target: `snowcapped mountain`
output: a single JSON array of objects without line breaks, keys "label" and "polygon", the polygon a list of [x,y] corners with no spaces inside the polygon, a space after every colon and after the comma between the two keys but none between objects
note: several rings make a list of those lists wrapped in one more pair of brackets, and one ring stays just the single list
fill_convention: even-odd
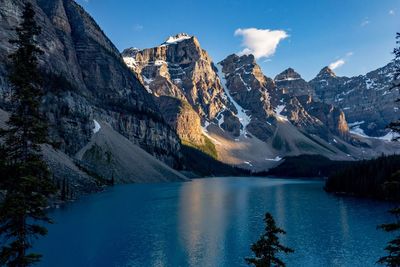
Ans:
[{"label": "snowcapped mountain", "polygon": [[324,102],[334,105],[342,109],[345,113],[347,120],[363,134],[367,136],[384,136],[388,134],[386,127],[390,122],[400,117],[400,112],[394,100],[400,96],[398,90],[390,90],[393,81],[394,63],[392,62],[381,68],[363,75],[349,78],[347,77],[337,77],[333,71],[327,67],[323,68],[317,76],[309,82],[315,91],[316,95]]},{"label": "snowcapped mountain", "polygon": [[[277,163],[271,159],[281,158],[287,155],[310,154],[320,154],[336,159],[356,158],[362,154],[359,147],[371,147],[371,142],[359,139],[350,133],[345,113],[333,103],[324,101],[319,89],[315,87],[315,81],[308,83],[294,70],[289,68],[272,79],[265,76],[252,55],[237,56],[232,54],[216,65],[206,51],[202,49],[197,37],[182,33],[175,36],[168,37],[166,41],[154,48],[140,49],[133,48],[124,50],[122,55],[125,62],[154,97],[160,108],[166,121],[175,129],[183,142],[198,146],[204,145],[207,139],[212,142],[218,152],[218,158],[224,162],[254,169],[263,169]],[[322,84],[324,80],[340,83],[343,78],[337,77],[330,69],[324,68],[317,77]]]}]

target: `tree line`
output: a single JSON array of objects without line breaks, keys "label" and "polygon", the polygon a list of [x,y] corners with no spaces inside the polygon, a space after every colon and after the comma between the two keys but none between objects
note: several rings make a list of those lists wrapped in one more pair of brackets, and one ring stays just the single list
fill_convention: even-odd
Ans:
[{"label": "tree line", "polygon": [[400,155],[383,155],[375,159],[366,160],[355,162],[349,166],[334,173],[328,177],[325,186],[325,190],[328,192],[336,192],[365,197],[370,197],[388,200],[400,200]]}]

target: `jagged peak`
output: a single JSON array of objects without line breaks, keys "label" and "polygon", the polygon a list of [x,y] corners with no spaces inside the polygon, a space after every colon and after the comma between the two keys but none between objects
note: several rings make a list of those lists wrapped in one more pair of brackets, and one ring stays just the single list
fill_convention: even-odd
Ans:
[{"label": "jagged peak", "polygon": [[319,78],[333,77],[333,78],[337,77],[333,70],[327,66],[325,67],[321,70],[317,76]]},{"label": "jagged peak", "polygon": [[228,56],[220,62],[217,64],[223,65],[227,63],[233,63],[238,66],[251,65],[255,66],[257,64],[253,55],[252,54],[244,55],[242,55],[232,54]]},{"label": "jagged peak", "polygon": [[277,82],[283,81],[287,81],[296,80],[302,79],[301,75],[298,73],[292,68],[288,68],[276,76],[274,80]]},{"label": "jagged peak", "polygon": [[131,47],[131,48],[124,49],[121,54],[124,57],[130,57],[134,56],[137,52],[141,51],[141,49],[135,47]]},{"label": "jagged peak", "polygon": [[175,44],[195,37],[185,33],[179,33],[174,36],[169,36],[163,44],[164,45],[166,45]]}]

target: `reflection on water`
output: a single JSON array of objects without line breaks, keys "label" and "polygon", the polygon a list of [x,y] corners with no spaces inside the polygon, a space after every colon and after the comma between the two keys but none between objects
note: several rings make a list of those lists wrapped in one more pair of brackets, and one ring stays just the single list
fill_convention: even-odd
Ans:
[{"label": "reflection on water", "polygon": [[262,220],[266,210],[273,214],[279,226],[285,229],[288,234],[282,239],[285,244],[295,249],[295,253],[287,257],[288,266],[373,266],[375,261],[383,254],[383,248],[388,238],[385,233],[376,230],[376,225],[390,220],[386,212],[390,205],[385,203],[347,198],[341,198],[326,194],[322,189],[322,181],[300,181],[256,178],[214,178],[196,180],[184,183],[136,185],[118,186],[107,192],[91,196],[69,205],[65,209],[53,211],[51,215],[58,222],[49,229],[49,236],[39,241],[37,248],[44,253],[44,261],[38,266],[106,266],[245,266],[244,257],[251,255],[250,248],[251,243],[258,239],[264,227]]}]

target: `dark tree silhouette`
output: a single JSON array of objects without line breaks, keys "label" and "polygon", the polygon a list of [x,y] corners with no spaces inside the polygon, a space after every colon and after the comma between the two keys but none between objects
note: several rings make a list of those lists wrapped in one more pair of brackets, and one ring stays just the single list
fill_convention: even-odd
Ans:
[{"label": "dark tree silhouette", "polygon": [[[380,258],[377,263],[387,266],[392,267],[396,267],[400,266],[400,210],[400,206],[396,207],[389,212],[396,217],[396,222],[377,226],[387,232],[395,233],[395,238],[389,242],[385,249],[388,253],[388,255]],[[396,42],[397,46],[394,50],[395,60],[394,58],[395,68],[394,79],[392,90],[399,90],[400,86],[400,33],[396,33]],[[400,120],[392,122],[389,126],[389,128],[396,133],[400,133]],[[400,181],[400,170],[398,169],[396,173],[393,174],[393,177],[397,177],[397,181]],[[393,139],[397,140],[396,141],[400,140],[399,136]],[[400,98],[395,101],[400,103]],[[397,190],[397,195],[399,195],[399,190]],[[397,185],[398,189],[400,186]]]},{"label": "dark tree silhouette", "polygon": [[40,260],[41,255],[30,252],[32,245],[32,240],[47,233],[47,229],[42,224],[52,222],[46,215],[47,197],[54,192],[55,188],[52,184],[47,166],[40,155],[41,145],[47,141],[47,127],[39,108],[43,94],[40,85],[40,79],[37,56],[41,53],[36,41],[36,36],[40,34],[40,30],[35,21],[35,13],[31,3],[26,3],[23,12],[21,23],[17,29],[17,39],[9,41],[16,46],[17,50],[10,56],[11,64],[9,75],[9,80],[13,88],[13,98],[14,108],[7,123],[7,129],[3,129],[0,136],[5,140],[0,151],[2,172],[0,182],[0,189],[3,194],[3,198],[0,204],[0,232],[1,236],[0,265],[4,266],[23,267],[31,265]]},{"label": "dark tree silhouette", "polygon": [[253,244],[252,243],[251,249],[254,253],[256,257],[250,258],[244,258],[249,265],[253,265],[257,267],[283,266],[286,266],[284,262],[278,257],[278,254],[283,253],[292,253],[295,251],[292,249],[284,246],[280,243],[278,235],[287,233],[285,231],[277,227],[273,217],[270,213],[266,213],[264,219],[265,225],[265,232],[261,236],[259,240]]},{"label": "dark tree silhouette", "polygon": [[[391,89],[392,90],[399,90],[400,88],[400,33],[396,33],[396,42],[397,46],[398,47],[394,48],[393,54],[394,52],[395,57],[393,61],[395,65],[395,70],[393,80],[393,85]],[[388,128],[392,130],[394,132],[399,134],[399,136],[394,137],[394,140],[398,141],[399,139],[400,141],[400,117],[398,120],[391,122],[388,126]],[[396,100],[396,102],[400,102],[400,98]]]},{"label": "dark tree silhouette", "polygon": [[400,232],[399,234],[400,228],[400,207],[393,209],[389,212],[392,213],[396,218],[396,222],[388,224],[384,224],[379,226],[378,227],[388,232],[395,233],[397,234],[396,238],[389,242],[385,249],[388,253],[388,255],[380,258],[377,263],[390,267],[396,267],[400,266]]}]

